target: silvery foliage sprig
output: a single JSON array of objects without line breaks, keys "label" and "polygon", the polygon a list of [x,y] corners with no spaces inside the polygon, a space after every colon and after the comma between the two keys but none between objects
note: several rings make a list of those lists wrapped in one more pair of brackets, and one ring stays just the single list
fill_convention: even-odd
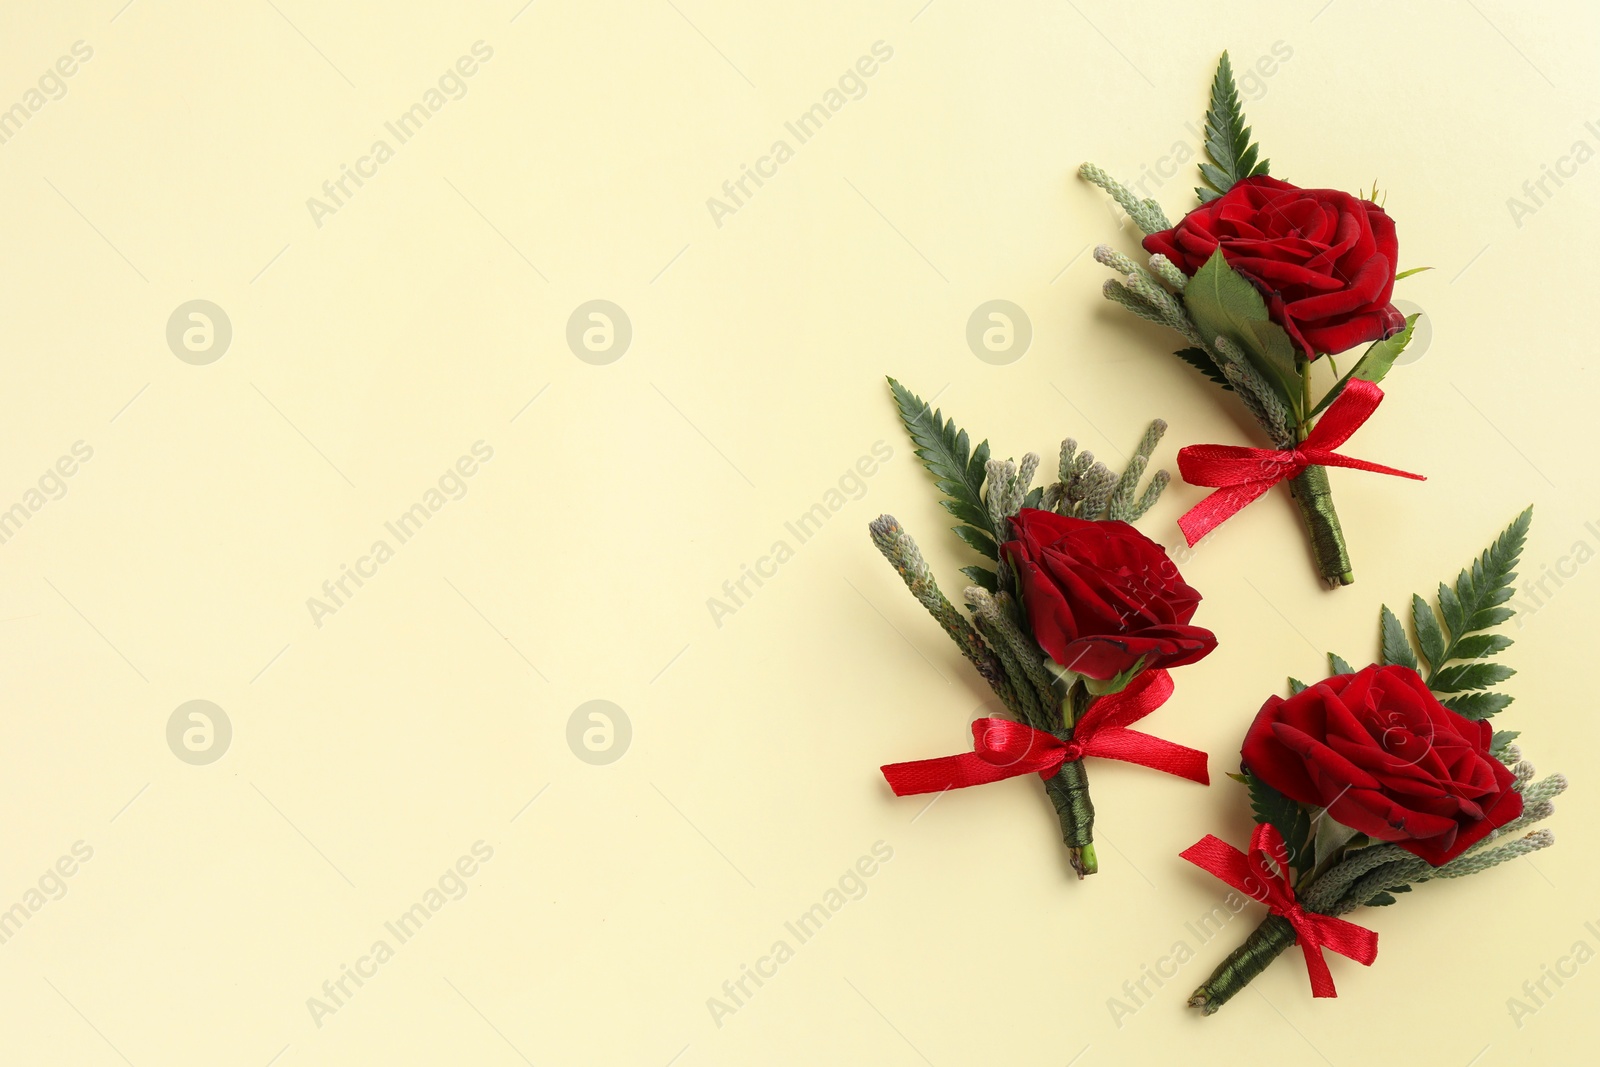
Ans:
[{"label": "silvery foliage sprig", "polygon": [[1140,485],[1154,450],[1168,426],[1161,420],[1152,421],[1120,476],[1070,438],[1061,444],[1057,481],[1035,488],[1041,457],[1029,451],[1020,461],[991,459],[987,440],[973,448],[967,434],[920,398],[890,378],[898,409],[916,452],[944,496],[940,504],[963,523],[952,529],[960,541],[994,563],[961,568],[970,583],[962,590],[970,618],[958,610],[940,590],[917,544],[892,515],[882,515],[868,525],[873,541],[916,598],[938,622],[1018,720],[1040,729],[1060,729],[1061,683],[1049,672],[1022,608],[1014,574],[998,547],[1011,538],[1011,519],[1024,507],[1041,508],[1080,519],[1133,521],[1151,509],[1170,480],[1167,470],[1156,470],[1141,492]]},{"label": "silvery foliage sprig", "polygon": [[[1192,347],[1177,354],[1223,387],[1236,393],[1252,416],[1260,424],[1276,448],[1288,448],[1294,445],[1295,421],[1272,386],[1240,348],[1225,336],[1205,337],[1176,294],[1182,294],[1189,280],[1164,254],[1150,255],[1148,269],[1107,245],[1099,245],[1093,253],[1096,260],[1121,275],[1121,279],[1107,279],[1102,290],[1105,297],[1141,317],[1174,330]],[[1080,176],[1107,191],[1147,235],[1171,227],[1153,200],[1137,201],[1127,189],[1096,166],[1087,163],[1080,168]]]},{"label": "silvery foliage sprig", "polygon": [[1552,829],[1525,830],[1554,815],[1553,799],[1567,789],[1568,778],[1558,773],[1534,782],[1534,765],[1522,759],[1518,747],[1509,743],[1492,754],[1512,769],[1515,789],[1522,794],[1524,807],[1520,817],[1495,830],[1450,861],[1437,867],[1394,844],[1374,844],[1358,848],[1317,878],[1301,896],[1306,907],[1325,914],[1340,915],[1364,905],[1376,906],[1395,903],[1394,893],[1408,892],[1415,883],[1468,876],[1553,845],[1555,840]]}]

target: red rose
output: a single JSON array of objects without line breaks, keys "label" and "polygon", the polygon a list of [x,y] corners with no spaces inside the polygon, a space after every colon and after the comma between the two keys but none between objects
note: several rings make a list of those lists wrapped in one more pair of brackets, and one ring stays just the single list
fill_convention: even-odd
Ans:
[{"label": "red rose", "polygon": [[1173,667],[1198,661],[1217,646],[1212,632],[1188,624],[1202,597],[1186,583],[1161,547],[1124,522],[1084,520],[1026,508],[1011,520],[1014,538],[1002,548],[1019,575],[1025,609],[1037,641],[1055,662],[1079,674],[1102,680],[1115,677],[1143,659],[1144,669]]},{"label": "red rose", "polygon": [[1283,327],[1308,358],[1344,351],[1362,343],[1386,338],[1404,327],[1404,317],[1390,302],[1397,265],[1398,246],[1394,221],[1376,204],[1337,190],[1301,189],[1266,175],[1237,181],[1226,194],[1191,211],[1174,228],[1146,236],[1142,245],[1149,253],[1161,253],[1191,277],[1220,248],[1228,265],[1263,292],[1271,319]]},{"label": "red rose", "polygon": [[1274,696],[1261,709],[1245,737],[1241,756],[1248,771],[1294,801],[1326,808],[1331,818],[1372,838],[1389,841],[1438,867],[1522,813],[1523,801],[1509,769],[1488,754],[1492,731],[1487,721],[1472,721],[1443,706],[1412,668],[1374,665],[1355,673],[1333,677],[1287,699]]}]

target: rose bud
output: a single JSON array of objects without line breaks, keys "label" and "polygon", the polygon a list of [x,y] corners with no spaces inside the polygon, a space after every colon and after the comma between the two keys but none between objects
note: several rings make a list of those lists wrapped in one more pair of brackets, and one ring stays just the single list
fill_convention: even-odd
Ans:
[{"label": "rose bud", "polygon": [[1331,819],[1375,839],[1391,842],[1438,867],[1522,813],[1523,797],[1514,790],[1514,773],[1488,753],[1493,730],[1487,722],[1468,719],[1442,705],[1415,671],[1407,667],[1373,665],[1355,673],[1329,678],[1287,699],[1275,696],[1266,701],[1247,733],[1241,754],[1247,771],[1296,802],[1326,808]]},{"label": "rose bud", "polygon": [[1271,319],[1280,325],[1308,358],[1343,351],[1363,343],[1385,338],[1405,327],[1404,317],[1391,303],[1399,247],[1394,222],[1379,205],[1337,190],[1301,189],[1267,175],[1237,181],[1226,194],[1194,209],[1173,228],[1148,235],[1142,243],[1147,252],[1162,254],[1187,275],[1193,276],[1220,247],[1227,265],[1262,291]]},{"label": "rose bud", "polygon": [[1163,549],[1125,522],[1085,520],[1024,507],[1011,521],[1014,538],[1001,548],[1019,575],[1024,607],[1036,640],[1054,662],[1073,672],[1099,680],[1112,679],[1140,663],[1142,669],[1169,668],[1198,661],[1217,647],[1213,633],[1189,623],[1202,597],[1187,585]]}]

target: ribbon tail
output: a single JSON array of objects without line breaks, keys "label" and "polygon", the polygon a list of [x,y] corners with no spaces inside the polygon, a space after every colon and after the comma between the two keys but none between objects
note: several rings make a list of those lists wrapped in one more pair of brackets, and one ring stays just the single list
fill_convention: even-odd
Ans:
[{"label": "ribbon tail", "polygon": [[1296,933],[1305,957],[1313,998],[1335,998],[1337,994],[1330,970],[1322,954],[1321,944],[1309,935],[1313,931],[1303,928],[1297,928]]},{"label": "ribbon tail", "polygon": [[1349,468],[1369,472],[1402,477],[1414,480],[1427,480],[1426,476],[1340,454],[1336,452],[1308,451],[1301,449],[1313,465]]},{"label": "ribbon tail", "polygon": [[1233,846],[1209,833],[1199,841],[1180,853],[1180,857],[1194,864],[1235,889],[1246,893],[1255,899],[1260,899],[1260,887],[1250,888],[1252,877],[1245,854]]},{"label": "ribbon tail", "polygon": [[880,768],[896,796],[916,795],[986,784],[1042,771],[1048,761],[1022,760],[1006,765],[993,763],[976,753],[970,753],[885,765]]},{"label": "ribbon tail", "polygon": [[1269,478],[1217,489],[1179,518],[1178,524],[1191,548],[1219,525],[1270,490],[1275,482]]},{"label": "ribbon tail", "polygon": [[1171,774],[1208,786],[1207,753],[1146,733],[1120,727],[1111,727],[1099,731],[1083,745],[1084,755],[1119,760]]},{"label": "ribbon tail", "polygon": [[1317,928],[1317,936],[1323,947],[1347,957],[1365,966],[1369,966],[1376,960],[1378,941],[1378,936],[1376,932],[1338,917],[1319,915],[1308,915]]}]

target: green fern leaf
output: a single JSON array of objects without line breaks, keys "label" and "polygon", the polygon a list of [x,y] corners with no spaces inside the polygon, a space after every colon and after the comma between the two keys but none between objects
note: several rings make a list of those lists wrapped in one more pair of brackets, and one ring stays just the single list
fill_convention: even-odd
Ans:
[{"label": "green fern leaf", "polygon": [[971,548],[990,559],[998,560],[998,549],[994,538],[987,532],[970,526],[962,525],[952,528],[955,535]]},{"label": "green fern leaf", "polygon": [[1198,370],[1209,379],[1228,391],[1233,391],[1233,387],[1206,351],[1197,347],[1190,347],[1176,351],[1174,355]]},{"label": "green fern leaf", "polygon": [[1406,666],[1414,670],[1418,667],[1417,657],[1397,616],[1386,605],[1381,608],[1380,616],[1381,630],[1381,662],[1385,664]]},{"label": "green fern leaf", "polygon": [[[1531,507],[1522,512],[1478,559],[1459,573],[1453,588],[1441,584],[1439,592],[1441,613],[1449,630],[1449,639],[1436,657],[1429,652],[1428,686],[1439,693],[1485,688],[1511,677],[1512,669],[1480,661],[1506,649],[1513,643],[1510,637],[1480,633],[1508,620],[1515,612],[1505,605],[1513,593],[1517,566],[1531,521]],[[1452,661],[1471,661],[1462,665],[1450,666]],[[1414,597],[1414,614],[1421,600]],[[1419,640],[1429,640],[1419,630]],[[1423,610],[1431,621],[1432,611]]]},{"label": "green fern leaf", "polygon": [[1211,103],[1206,115],[1206,154],[1211,163],[1200,163],[1201,176],[1207,187],[1196,188],[1196,192],[1203,204],[1224,194],[1237,182],[1247,177],[1268,174],[1268,160],[1258,159],[1259,148],[1251,139],[1251,129],[1246,125],[1228,53],[1221,56],[1211,90]]},{"label": "green fern leaf", "polygon": [[1302,878],[1315,863],[1311,837],[1312,832],[1310,816],[1306,809],[1252,774],[1247,774],[1247,780],[1255,822],[1272,824],[1284,838],[1291,864]]},{"label": "green fern leaf", "polygon": [[1512,667],[1497,663],[1474,661],[1449,666],[1433,674],[1428,685],[1435,693],[1450,693],[1488,689],[1512,677],[1516,672]]},{"label": "green fern leaf", "polygon": [[[1453,585],[1439,584],[1437,613],[1419,594],[1412,597],[1411,613],[1418,646],[1427,663],[1426,683],[1447,707],[1470,719],[1483,720],[1503,710],[1513,699],[1505,694],[1484,692],[1516,674],[1513,668],[1484,660],[1508,648],[1514,641],[1505,635],[1482,633],[1510,619],[1515,612],[1505,603],[1512,598],[1517,566],[1531,521],[1532,507],[1524,510],[1470,566],[1462,570]],[[1418,659],[1398,618],[1385,605],[1381,612],[1382,662],[1420,669]]]},{"label": "green fern leaf", "polygon": [[1411,604],[1413,624],[1421,651],[1428,663],[1436,668],[1445,661],[1446,642],[1444,636],[1433,610],[1421,596],[1414,593]]},{"label": "green fern leaf", "polygon": [[1491,737],[1490,752],[1500,752],[1508,746],[1520,735],[1520,731],[1508,730],[1506,731],[1495,731]]},{"label": "green fern leaf", "polygon": [[1483,692],[1475,692],[1441,697],[1441,704],[1468,719],[1480,720],[1489,718],[1503,710],[1512,703],[1514,698],[1507,694]]},{"label": "green fern leaf", "polygon": [[913,443],[915,454],[934,477],[936,486],[948,499],[942,502],[951,513],[968,525],[954,527],[957,537],[991,559],[998,558],[994,540],[986,531],[989,525],[988,509],[983,500],[983,488],[990,451],[986,440],[973,449],[966,433],[893,378],[888,378],[900,417]]},{"label": "green fern leaf", "polygon": [[995,571],[978,565],[972,565],[961,568],[961,572],[974,584],[979,586],[991,593],[998,592],[998,578]]},{"label": "green fern leaf", "polygon": [[988,528],[990,518],[986,510],[976,506],[965,500],[947,499],[939,501],[942,507],[963,522],[975,525],[981,528]]}]

